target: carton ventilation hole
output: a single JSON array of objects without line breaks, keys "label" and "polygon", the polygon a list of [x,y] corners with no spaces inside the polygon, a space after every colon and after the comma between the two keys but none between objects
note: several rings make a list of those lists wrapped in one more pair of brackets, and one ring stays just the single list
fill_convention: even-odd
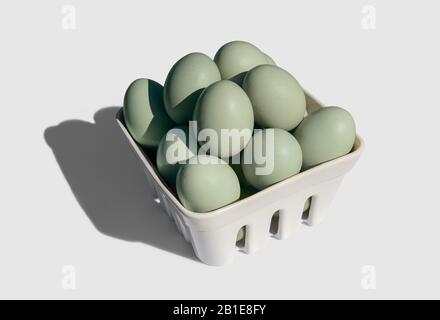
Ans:
[{"label": "carton ventilation hole", "polygon": [[314,197],[311,197],[307,199],[304,207],[306,207],[307,203],[307,201],[311,201],[310,202],[308,206],[307,210],[304,211],[302,215],[302,221],[304,222],[308,221],[313,200]]},{"label": "carton ventilation hole", "polygon": [[272,236],[276,236],[277,235],[279,230],[280,216],[280,211],[278,211],[274,213],[271,220],[270,229],[270,233]]},{"label": "carton ventilation hole", "polygon": [[240,250],[242,250],[245,248],[246,242],[246,231],[247,227],[245,226],[241,227],[237,233],[236,243],[236,247]]}]

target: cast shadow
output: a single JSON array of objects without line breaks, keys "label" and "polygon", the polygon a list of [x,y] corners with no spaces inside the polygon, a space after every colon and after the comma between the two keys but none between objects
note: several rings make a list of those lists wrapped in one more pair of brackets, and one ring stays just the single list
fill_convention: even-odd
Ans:
[{"label": "cast shadow", "polygon": [[97,230],[108,236],[126,241],[139,242],[197,261],[192,248],[178,232],[174,224],[154,200],[147,182],[138,160],[125,139],[115,120],[119,107],[110,107],[99,110],[95,115],[95,124],[80,120],[71,120],[64,122],[57,126],[46,129],[44,134],[46,142],[52,150],[57,161],[76,199]]}]

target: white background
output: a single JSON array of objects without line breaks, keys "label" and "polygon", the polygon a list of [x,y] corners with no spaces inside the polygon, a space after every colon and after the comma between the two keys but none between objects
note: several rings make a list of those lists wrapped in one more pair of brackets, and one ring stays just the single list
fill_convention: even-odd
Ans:
[{"label": "white background", "polygon": [[[440,212],[438,204],[439,154],[439,56],[440,7],[437,1],[353,1],[274,1],[88,1],[2,1],[0,5],[0,95],[3,118],[0,125],[1,148],[0,185],[0,298],[167,298],[171,299],[214,298],[248,299],[339,298],[440,298]],[[139,166],[112,120],[115,110],[107,107],[121,106],[126,87],[137,77],[148,77],[163,82],[172,64],[188,52],[201,51],[213,56],[222,43],[237,39],[250,41],[272,56],[278,64],[291,72],[309,91],[326,104],[342,106],[351,112],[367,145],[366,151],[353,171],[348,174],[330,210],[326,222],[315,228],[302,227],[290,240],[282,241],[272,240],[267,248],[253,255],[238,254],[236,264],[222,268],[208,267],[195,260],[192,250],[152,199]],[[377,11],[377,30],[364,30],[362,26],[362,7],[373,4]],[[377,272],[377,290],[364,291],[362,267],[373,264]],[[63,30],[63,5],[75,5],[77,30]],[[76,290],[64,290],[62,268],[68,264],[76,269]]]}]

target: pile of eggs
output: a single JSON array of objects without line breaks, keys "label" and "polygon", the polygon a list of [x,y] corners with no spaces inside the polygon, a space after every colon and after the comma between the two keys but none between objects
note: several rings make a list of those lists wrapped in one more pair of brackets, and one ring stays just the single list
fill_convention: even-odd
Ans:
[{"label": "pile of eggs", "polygon": [[[126,91],[123,110],[126,127],[136,142],[151,154],[161,176],[186,209],[199,213],[207,213],[254,194],[279,182],[327,161],[335,159],[351,152],[356,138],[356,130],[353,118],[346,110],[338,107],[325,107],[307,115],[305,94],[299,83],[290,73],[276,65],[270,57],[252,44],[240,40],[223,45],[216,54],[214,60],[202,53],[191,53],[183,57],[172,67],[163,86],[153,80],[145,79],[135,80]],[[273,153],[273,167],[267,174],[258,174],[258,169],[262,169],[262,164],[253,156],[249,162],[231,163],[231,159],[243,158],[244,153],[267,148]],[[220,141],[223,137],[220,132],[224,129],[248,132],[240,137],[239,142],[224,148],[222,142],[211,139],[201,139],[200,134],[205,128],[217,133]],[[167,155],[170,151],[177,155],[171,163]],[[197,131],[188,125],[191,121],[197,123]],[[202,147],[210,152],[199,153]]]}]

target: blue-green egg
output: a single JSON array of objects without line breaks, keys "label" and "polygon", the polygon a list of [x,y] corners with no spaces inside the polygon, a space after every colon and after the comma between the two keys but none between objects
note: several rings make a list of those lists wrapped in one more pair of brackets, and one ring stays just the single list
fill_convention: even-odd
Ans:
[{"label": "blue-green egg", "polygon": [[203,53],[192,53],[185,56],[176,63],[172,68],[167,77],[164,88],[164,102],[166,110],[171,119],[181,125],[187,125],[189,120],[191,120],[196,102],[204,88],[221,79],[219,69],[212,59]]},{"label": "blue-green egg", "polygon": [[302,165],[302,152],[299,144],[295,138],[288,131],[276,128],[261,130],[255,133],[252,139],[243,152],[242,159],[242,169],[247,182],[255,188],[261,190],[266,188],[276,183],[286,179],[299,173]]},{"label": "blue-green egg", "polygon": [[206,213],[218,209],[234,202],[240,198],[240,183],[233,169],[223,160],[212,156],[201,155],[193,159],[198,160],[192,164],[187,164],[181,167],[178,172],[176,182],[176,188],[179,199],[185,208],[194,212],[201,213]]},{"label": "blue-green egg", "polygon": [[352,150],[356,137],[356,127],[353,118],[349,112],[339,107],[324,107],[308,115],[296,129],[294,135],[301,146],[303,154],[303,170],[306,170],[322,163],[338,158],[347,154]]},{"label": "blue-green egg", "polygon": [[199,141],[203,148],[209,149],[209,154],[222,158],[227,158],[238,154],[249,142],[252,136],[254,123],[254,118],[252,106],[248,97],[241,87],[231,81],[223,80],[215,83],[204,90],[198,101],[195,109],[193,119],[197,121]]},{"label": "blue-green egg", "polygon": [[197,155],[197,141],[194,132],[187,126],[179,126],[170,130],[162,139],[158,147],[156,158],[156,162],[159,172],[166,182],[173,188],[175,188],[176,178],[179,169],[183,165],[190,159],[196,155]]},{"label": "blue-green egg", "polygon": [[147,148],[154,148],[158,146],[161,139],[175,124],[168,116],[165,110],[163,102],[163,86],[153,80],[145,79],[138,79],[130,84],[125,94],[123,111],[125,123],[128,130],[136,142]]},{"label": "blue-green egg", "polygon": [[244,41],[233,41],[226,44],[219,49],[214,58],[215,61],[220,71],[222,79],[234,81],[240,86],[247,72],[256,66],[268,63],[268,58],[262,51],[252,44]]},{"label": "blue-green egg", "polygon": [[303,120],[306,109],[306,98],[303,90],[297,80],[288,72],[274,65],[269,65],[265,64],[254,68],[247,73],[243,83],[243,88],[251,100],[254,112],[255,122],[263,128],[278,128],[286,130],[293,130]]}]

